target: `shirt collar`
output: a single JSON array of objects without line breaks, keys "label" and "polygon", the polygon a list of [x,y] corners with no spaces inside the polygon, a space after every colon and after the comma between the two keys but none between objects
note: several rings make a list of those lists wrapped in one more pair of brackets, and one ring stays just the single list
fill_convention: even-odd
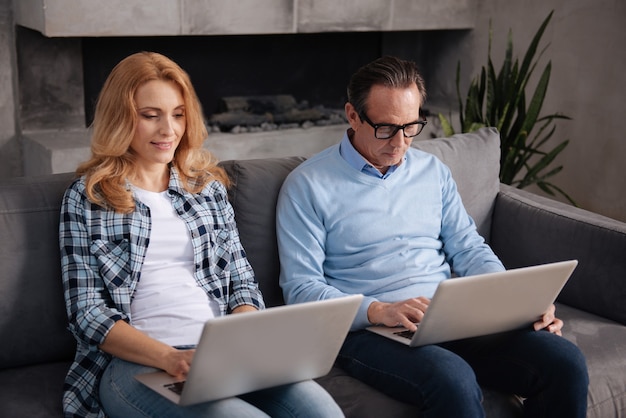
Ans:
[{"label": "shirt collar", "polygon": [[[386,179],[398,169],[398,165],[390,166],[385,174],[383,174],[376,168],[369,163],[356,149],[350,141],[350,137],[354,131],[350,128],[345,132],[340,145],[340,154],[345,161],[353,168],[360,172],[382,179]],[[407,160],[405,155],[403,161]]]},{"label": "shirt collar", "polygon": [[172,164],[170,164],[170,177],[169,181],[168,190],[173,191],[181,195],[183,195],[185,191],[184,191],[177,168]]}]

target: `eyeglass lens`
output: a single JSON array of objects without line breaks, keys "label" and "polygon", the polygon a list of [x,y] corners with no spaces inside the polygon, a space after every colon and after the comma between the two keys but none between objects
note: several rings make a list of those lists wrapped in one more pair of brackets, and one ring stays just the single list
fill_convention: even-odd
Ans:
[{"label": "eyeglass lens", "polygon": [[395,125],[380,125],[376,128],[375,132],[375,136],[380,139],[387,139],[395,136],[399,129],[403,129],[403,132],[406,137],[413,137],[418,135],[422,131],[424,124],[418,122],[410,124],[403,127]]}]

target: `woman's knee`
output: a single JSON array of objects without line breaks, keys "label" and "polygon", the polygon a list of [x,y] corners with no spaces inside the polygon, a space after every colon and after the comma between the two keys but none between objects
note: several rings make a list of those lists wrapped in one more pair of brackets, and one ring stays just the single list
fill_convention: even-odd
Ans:
[{"label": "woman's knee", "polygon": [[339,417],[343,416],[342,411],[328,392],[317,383],[311,380],[301,382],[263,390],[242,396],[243,399],[264,411],[269,415],[273,417],[282,417],[286,418],[299,417],[317,417],[322,418]]},{"label": "woman's knee", "polygon": [[118,359],[113,359],[106,368],[100,380],[99,391],[100,402],[107,415],[113,417],[146,417],[150,416],[150,411],[146,411],[142,406],[146,397],[152,395],[148,389],[144,387],[132,377],[137,373],[145,368],[135,364],[126,362]]}]

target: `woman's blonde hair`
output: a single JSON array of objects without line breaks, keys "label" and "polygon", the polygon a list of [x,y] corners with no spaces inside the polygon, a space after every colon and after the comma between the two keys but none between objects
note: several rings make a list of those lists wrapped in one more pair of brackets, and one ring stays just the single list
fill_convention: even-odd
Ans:
[{"label": "woman's blonde hair", "polygon": [[95,110],[91,148],[92,155],[90,159],[78,167],[77,174],[86,176],[86,192],[89,199],[94,203],[111,208],[119,212],[132,212],[136,207],[131,193],[127,188],[127,179],[134,170],[134,155],[129,148],[136,129],[138,117],[134,97],[138,87],[151,80],[161,80],[173,82],[180,88],[184,103],[186,119],[186,129],[174,154],[172,165],[177,168],[184,188],[190,192],[197,193],[211,180],[218,180],[228,187],[230,183],[224,170],[217,166],[217,160],[201,146],[208,135],[200,103],[187,73],[174,62],[161,54],[150,52],[141,52],[128,56],[115,66],[108,77],[99,95]]}]

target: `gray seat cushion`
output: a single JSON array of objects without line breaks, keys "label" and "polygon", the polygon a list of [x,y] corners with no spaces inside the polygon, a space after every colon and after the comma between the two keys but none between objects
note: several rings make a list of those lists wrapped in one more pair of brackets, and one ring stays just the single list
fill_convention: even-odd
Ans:
[{"label": "gray seat cushion", "polygon": [[557,316],[564,320],[563,336],[577,345],[585,356],[589,371],[588,418],[600,418],[613,417],[616,410],[626,414],[626,385],[624,381],[626,374],[626,327],[616,322],[561,304],[557,304]]},{"label": "gray seat cushion", "polygon": [[64,380],[70,365],[69,362],[54,362],[16,368],[0,370],[0,379],[7,383],[1,385],[0,396],[0,404],[2,409],[0,413],[2,417],[46,418],[63,416],[62,405],[62,396]]}]

